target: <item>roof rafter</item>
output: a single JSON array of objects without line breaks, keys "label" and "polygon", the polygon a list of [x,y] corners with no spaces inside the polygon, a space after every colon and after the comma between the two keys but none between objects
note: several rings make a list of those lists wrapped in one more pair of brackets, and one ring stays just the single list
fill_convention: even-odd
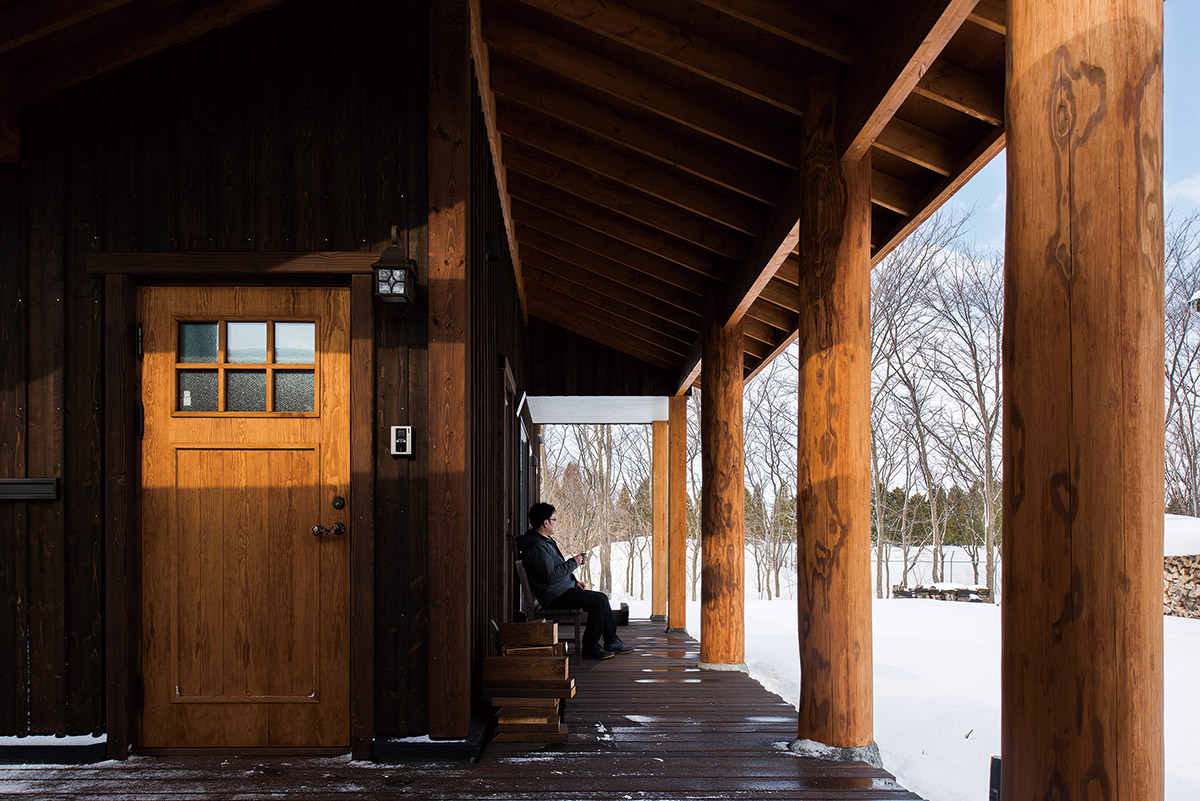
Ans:
[{"label": "roof rafter", "polygon": [[843,96],[848,99],[839,110],[837,143],[840,157],[856,161],[864,155],[890,122],[901,105],[917,85],[922,76],[973,9],[978,0],[927,0],[923,1],[886,4],[887,12],[879,15],[865,44],[865,51],[872,54],[872,58],[863,61],[845,77]]},{"label": "roof rafter", "polygon": [[16,3],[0,8],[0,55],[37,39],[54,33],[129,2],[129,0],[41,0],[37,2]]}]

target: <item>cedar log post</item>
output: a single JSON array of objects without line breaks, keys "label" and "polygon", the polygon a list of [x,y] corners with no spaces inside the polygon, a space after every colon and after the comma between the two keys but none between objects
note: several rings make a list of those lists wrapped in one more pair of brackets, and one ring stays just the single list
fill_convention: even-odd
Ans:
[{"label": "cedar log post", "polygon": [[1162,174],[1162,1],[1158,0],[1009,0],[1007,101],[1008,203],[1004,343],[1002,678],[1002,799],[1056,798],[1154,801],[1163,799],[1163,399],[1164,305]]},{"label": "cedar log post", "polygon": [[798,407],[798,505],[797,509],[798,617],[801,678],[797,751],[803,751],[806,740],[853,752],[837,754],[835,758],[863,759],[878,765],[878,752],[873,740],[873,704],[870,564],[871,550],[869,448],[870,426],[870,155],[855,162],[839,161],[835,142],[837,82],[825,75],[810,80],[804,134],[805,193],[801,222]]},{"label": "cedar log post", "polygon": [[686,614],[687,586],[686,575],[687,551],[687,396],[681,395],[669,398],[669,440],[668,447],[669,473],[668,594],[668,606],[667,633],[686,633]]},{"label": "cedar log post", "polygon": [[721,326],[714,295],[710,291],[702,324],[703,347],[701,372],[704,392],[701,409],[702,488],[701,521],[702,574],[701,585],[701,667],[712,669],[746,670],[744,663],[744,472],[742,399],[743,385],[743,330],[741,321],[729,326]]},{"label": "cedar log post", "polygon": [[429,698],[429,736],[436,738],[462,738],[468,734],[471,712],[468,610],[470,606],[469,457],[467,434],[470,430],[468,343],[469,334],[468,275],[466,262],[467,212],[469,198],[470,58],[466,0],[436,0],[429,7],[428,241],[429,245],[427,298],[429,401],[428,464]]},{"label": "cedar log post", "polygon": [[651,621],[666,621],[668,576],[668,513],[670,489],[669,480],[669,421],[653,421],[652,426],[652,480],[651,484],[652,504],[652,600]]}]

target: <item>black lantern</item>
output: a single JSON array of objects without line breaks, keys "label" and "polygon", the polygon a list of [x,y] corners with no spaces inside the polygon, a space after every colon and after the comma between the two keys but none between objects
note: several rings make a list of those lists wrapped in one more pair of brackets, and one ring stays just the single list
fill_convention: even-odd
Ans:
[{"label": "black lantern", "polygon": [[415,262],[407,258],[400,247],[394,245],[385,249],[377,262],[372,265],[375,275],[375,293],[382,301],[398,304],[402,313],[406,313],[414,303],[416,286]]}]

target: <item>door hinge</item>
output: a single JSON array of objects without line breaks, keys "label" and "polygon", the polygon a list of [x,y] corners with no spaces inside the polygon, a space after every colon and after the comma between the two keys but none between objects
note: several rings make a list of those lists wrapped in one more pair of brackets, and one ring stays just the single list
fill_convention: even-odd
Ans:
[{"label": "door hinge", "polygon": [[136,354],[139,361],[144,360],[144,338],[143,325],[139,323],[136,328]]},{"label": "door hinge", "polygon": [[137,411],[137,419],[136,423],[137,427],[138,438],[143,440],[145,429],[145,407],[143,402],[139,401]]},{"label": "door hinge", "polygon": [[135,696],[136,708],[138,712],[144,712],[144,680],[143,676],[139,674],[136,679],[134,688]]}]

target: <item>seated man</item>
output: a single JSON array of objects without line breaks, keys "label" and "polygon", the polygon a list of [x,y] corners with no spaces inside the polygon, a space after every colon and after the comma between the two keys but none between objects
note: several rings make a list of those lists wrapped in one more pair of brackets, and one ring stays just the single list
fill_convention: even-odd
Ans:
[{"label": "seated man", "polygon": [[[609,659],[616,653],[626,653],[635,649],[622,643],[616,633],[616,626],[608,598],[604,593],[587,590],[585,585],[575,579],[574,570],[583,563],[585,557],[581,554],[568,559],[563,556],[552,537],[556,519],[554,506],[546,503],[536,503],[529,511],[530,530],[517,539],[517,545],[533,592],[541,606],[549,608],[576,608],[584,610],[588,617],[582,640],[582,657],[594,659]],[[602,635],[604,644],[599,643]]]}]

